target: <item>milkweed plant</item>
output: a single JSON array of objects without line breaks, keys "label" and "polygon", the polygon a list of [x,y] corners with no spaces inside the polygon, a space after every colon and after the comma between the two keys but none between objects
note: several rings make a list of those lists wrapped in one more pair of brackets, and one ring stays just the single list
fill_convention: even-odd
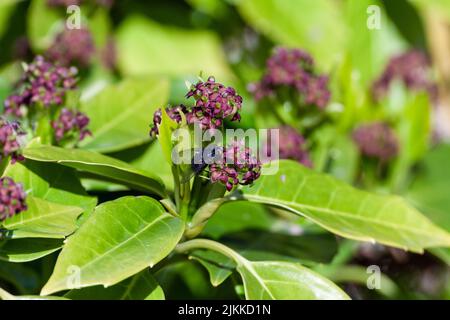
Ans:
[{"label": "milkweed plant", "polygon": [[[436,179],[444,183],[434,165],[443,159],[440,134],[433,126],[432,115],[438,104],[439,91],[428,55],[417,48],[390,57],[369,82],[355,81],[351,59],[343,58],[331,69],[302,46],[280,46],[262,31],[246,28],[242,39],[233,34],[224,47],[234,58],[235,76],[205,62],[204,69],[217,71],[195,77],[203,66],[189,61],[181,75],[169,65],[162,67],[161,57],[149,56],[147,64],[138,65],[123,44],[140,46],[127,38],[129,33],[160,27],[142,20],[129,21],[113,38],[113,30],[98,32],[97,27],[118,4],[106,1],[33,1],[29,10],[43,7],[62,19],[66,5],[80,6],[85,15],[80,28],[54,27],[46,38],[19,38],[13,47],[15,77],[10,77],[6,90],[0,92],[3,109],[0,121],[0,295],[1,299],[174,299],[210,298],[259,300],[266,299],[291,299],[412,298],[441,295],[445,288],[413,291],[398,275],[404,265],[418,259],[446,278],[450,234],[446,224],[432,215],[441,209],[429,190]],[[166,56],[174,65],[185,56],[172,52]],[[200,56],[217,55],[206,43]],[[196,37],[189,38],[188,50],[197,50]],[[227,47],[241,42],[242,52]],[[257,50],[264,52],[263,59],[257,58]],[[252,56],[251,66],[243,67]],[[432,146],[441,151],[433,155]]]}]

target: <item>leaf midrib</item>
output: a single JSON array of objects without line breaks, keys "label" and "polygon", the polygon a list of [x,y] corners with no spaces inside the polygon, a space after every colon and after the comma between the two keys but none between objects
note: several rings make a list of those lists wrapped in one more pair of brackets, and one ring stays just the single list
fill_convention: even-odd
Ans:
[{"label": "leaf midrib", "polygon": [[[251,200],[252,198],[258,202],[267,203],[275,205],[279,204],[283,204],[286,208],[298,213],[306,216],[312,220],[317,220],[312,217],[311,218],[309,214],[299,211],[303,209],[310,210],[314,210],[325,213],[330,214],[334,214],[360,221],[369,222],[393,229],[400,229],[421,235],[430,236],[430,233],[423,231],[423,230],[405,226],[400,225],[396,225],[388,222],[375,219],[368,217],[361,217],[347,212],[309,205],[301,204],[296,202],[277,199],[272,201],[273,198],[250,194],[246,194],[245,197]],[[450,238],[441,238],[444,240],[450,244]],[[300,208],[297,210],[294,208],[296,207]]]}]

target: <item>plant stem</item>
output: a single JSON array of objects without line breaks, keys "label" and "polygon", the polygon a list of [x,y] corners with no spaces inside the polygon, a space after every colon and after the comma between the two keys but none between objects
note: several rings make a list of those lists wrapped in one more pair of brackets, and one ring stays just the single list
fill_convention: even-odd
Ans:
[{"label": "plant stem", "polygon": [[198,249],[208,249],[222,254],[233,260],[239,264],[245,259],[233,250],[226,246],[218,242],[206,239],[196,239],[188,241],[178,244],[175,250],[177,252],[182,253],[193,250]]}]

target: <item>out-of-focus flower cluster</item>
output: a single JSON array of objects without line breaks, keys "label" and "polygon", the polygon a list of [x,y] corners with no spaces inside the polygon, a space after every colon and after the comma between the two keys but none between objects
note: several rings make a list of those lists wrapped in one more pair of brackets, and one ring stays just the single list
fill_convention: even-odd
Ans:
[{"label": "out-of-focus flower cluster", "polygon": [[24,159],[21,153],[21,145],[20,136],[25,134],[20,128],[18,122],[10,122],[6,120],[2,117],[0,117],[0,146],[1,150],[0,157],[0,161],[10,156],[11,158],[11,162],[14,163],[17,161],[20,161]]},{"label": "out-of-focus flower cluster", "polygon": [[217,161],[209,165],[210,175],[210,179],[212,183],[220,182],[222,184],[226,187],[227,191],[229,191],[239,184],[244,185],[252,184],[255,180],[259,178],[261,169],[261,163],[252,155],[252,151],[241,142],[234,141],[234,143],[226,147],[221,148],[218,153],[219,156]]},{"label": "out-of-focus flower cluster", "polygon": [[295,90],[299,95],[301,104],[306,105],[314,105],[321,109],[325,108],[329,101],[331,95],[328,86],[328,77],[325,75],[317,75],[314,71],[314,62],[312,57],[307,53],[298,49],[277,48],[272,56],[267,60],[265,73],[259,82],[251,84],[249,88],[257,101],[267,97],[276,96],[278,88],[286,87]]},{"label": "out-of-focus flower cluster", "polygon": [[[242,97],[235,92],[234,88],[226,87],[222,83],[217,83],[213,77],[209,77],[206,82],[200,81],[196,84],[192,86],[186,96],[188,98],[194,97],[195,103],[192,107],[182,105],[165,109],[170,118],[178,123],[182,121],[182,115],[184,115],[188,124],[198,124],[203,130],[212,129],[216,129],[221,127],[225,119],[232,121],[240,121],[240,116],[239,112],[242,106]],[[161,122],[161,110],[159,109],[154,113],[153,120],[153,125],[151,126],[150,135],[155,137],[158,133],[158,127]]]},{"label": "out-of-focus flower cluster", "polygon": [[59,117],[51,124],[54,130],[55,141],[59,142],[66,138],[76,136],[78,142],[79,141],[83,140],[87,135],[91,135],[91,133],[87,128],[90,120],[84,113],[75,110],[71,110],[67,108],[63,108],[60,113]]},{"label": "out-of-focus flower cluster", "polygon": [[57,67],[48,62],[41,56],[37,56],[32,63],[25,65],[25,69],[21,79],[16,86],[16,92],[7,98],[4,103],[5,109],[5,113],[18,117],[22,117],[26,115],[31,107],[36,105],[41,104],[45,107],[49,107],[52,105],[61,105],[64,101],[65,93],[75,88],[77,82],[76,78],[77,72],[76,68]]},{"label": "out-of-focus flower cluster", "polygon": [[[36,125],[41,117],[49,117],[48,120],[54,130],[53,131],[54,140],[58,143],[67,138],[76,138],[77,142],[91,134],[87,127],[89,123],[89,118],[81,112],[64,107],[66,102],[66,93],[76,88],[77,78],[76,80],[77,68],[69,67],[71,68],[56,66],[47,61],[41,56],[37,56],[32,63],[25,65],[24,73],[21,79],[16,86],[16,91],[5,100],[5,114],[21,118],[27,118],[30,123],[30,129],[35,130]],[[51,108],[51,112],[43,112],[42,106],[45,108]],[[5,150],[9,150],[12,148],[8,146]],[[16,156],[12,153],[14,161]]]},{"label": "out-of-focus flower cluster", "polygon": [[95,53],[94,42],[90,31],[86,28],[82,28],[80,29],[66,29],[57,35],[52,45],[50,46],[45,55],[51,61],[57,61],[62,66],[76,65],[80,67],[88,67]]},{"label": "out-of-focus flower cluster", "polygon": [[[304,137],[296,131],[297,130],[289,126],[283,126],[276,129],[270,129],[273,130],[278,130],[278,135],[279,139],[277,143],[273,146],[279,150],[279,159],[289,159],[294,160],[308,167],[312,167],[313,165],[308,152],[305,146],[306,142]],[[272,145],[271,136],[271,132],[269,132],[267,140],[264,145],[264,151],[270,160],[277,160],[272,157],[271,151]]]},{"label": "out-of-focus flower cluster", "polygon": [[357,128],[353,133],[353,139],[359,148],[362,154],[368,157],[376,158],[384,162],[389,160],[396,156],[398,152],[398,142],[395,134],[388,124],[383,122],[375,122],[369,124],[363,125]]},{"label": "out-of-focus flower cluster", "polygon": [[9,217],[11,217],[27,209],[26,200],[26,194],[21,184],[14,182],[12,178],[6,177],[2,177],[0,180],[0,221],[2,221]]},{"label": "out-of-focus flower cluster", "polygon": [[378,101],[386,95],[392,83],[396,80],[400,81],[409,89],[415,91],[427,91],[432,99],[436,98],[437,92],[437,88],[431,77],[430,70],[430,62],[422,51],[412,50],[393,57],[389,62],[381,76],[374,82],[372,89],[373,98]]}]

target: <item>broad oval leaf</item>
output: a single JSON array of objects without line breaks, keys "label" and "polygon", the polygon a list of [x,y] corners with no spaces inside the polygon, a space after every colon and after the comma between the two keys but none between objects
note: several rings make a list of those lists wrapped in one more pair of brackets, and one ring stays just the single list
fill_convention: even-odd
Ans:
[{"label": "broad oval leaf", "polygon": [[20,182],[29,196],[37,197],[51,202],[83,208],[85,212],[90,212],[96,206],[97,202],[96,198],[88,195],[85,191],[75,173],[75,170],[64,166],[30,160],[23,162],[18,162],[12,165],[10,164],[6,169],[4,175]]},{"label": "broad oval leaf", "polygon": [[245,293],[247,300],[288,300],[292,299],[309,300],[346,300],[350,298],[337,286],[329,280],[310,270],[296,263],[277,261],[263,261],[253,262],[246,260],[238,265],[237,269],[243,279]]},{"label": "broad oval leaf", "polygon": [[35,260],[41,258],[58,250],[63,246],[62,240],[58,239],[34,238],[27,238],[25,239],[21,239],[5,240],[2,242],[0,242],[0,260],[11,262],[26,262]]},{"label": "broad oval leaf", "polygon": [[169,82],[163,78],[159,77],[141,80],[143,79],[129,79],[117,84],[111,85],[92,98],[86,101],[82,101],[81,108],[90,118],[89,128],[92,132],[92,136],[85,139],[80,143],[81,148],[102,152],[112,152],[139,145],[151,140],[148,133],[152,115],[155,110],[160,107],[164,107],[167,102],[169,91]]},{"label": "broad oval leaf", "polygon": [[29,237],[42,238],[63,238],[77,229],[77,217],[83,212],[82,208],[58,204],[46,201],[29,195],[26,200],[28,208],[27,210],[7,219],[3,223],[3,227],[7,229],[7,237],[16,239]]},{"label": "broad oval leaf", "polygon": [[130,75],[137,75],[162,74],[179,77],[190,76],[202,71],[207,75],[214,75],[220,79],[232,79],[232,74],[228,66],[218,38],[212,33],[208,31],[192,30],[184,30],[161,25],[142,16],[131,16],[120,25],[116,37],[118,50],[118,67],[123,74]]},{"label": "broad oval leaf", "polygon": [[76,149],[67,149],[46,145],[42,145],[33,140],[24,150],[23,153],[26,158],[38,161],[59,163],[79,170],[87,172],[95,176],[101,177],[111,181],[126,185],[132,188],[145,192],[149,192],[164,197],[165,195],[165,189],[163,183],[157,176],[146,171],[137,169],[130,165],[121,161],[92,151]]},{"label": "broad oval leaf", "polygon": [[165,298],[164,293],[162,289],[148,270],[145,270],[113,286],[106,288],[100,286],[88,287],[80,289],[74,289],[68,292],[64,297],[74,300],[164,300]]},{"label": "broad oval leaf", "polygon": [[[224,245],[214,241],[203,239],[196,239],[180,244],[177,248],[177,252],[184,252],[194,249],[193,254],[198,254],[198,249],[204,249],[213,251],[226,257],[233,260],[237,269],[243,280],[245,295],[246,299],[251,300],[335,300],[350,299],[339,287],[329,280],[297,263],[280,261],[250,261],[228,247]],[[213,271],[209,265],[206,267],[211,274],[211,279],[222,281],[226,274],[221,277],[216,276],[220,268],[234,266],[222,258],[218,258],[214,255],[209,254],[198,257],[204,260],[207,256],[209,263],[214,262],[216,266]]]},{"label": "broad oval leaf", "polygon": [[189,259],[197,261],[206,268],[209,274],[211,284],[216,287],[223,283],[233,272],[236,266],[233,261],[227,257],[219,253],[212,251],[196,250],[189,255]]},{"label": "broad oval leaf", "polygon": [[421,253],[424,248],[439,246],[450,246],[450,235],[436,226],[418,211],[401,198],[397,196],[378,195],[356,189],[327,175],[317,173],[293,161],[284,160],[279,162],[279,169],[276,174],[263,176],[258,180],[253,187],[243,189],[244,197],[250,200],[283,208],[300,215],[304,216],[330,231],[344,237],[362,241],[378,242],[403,249]]},{"label": "broad oval leaf", "polygon": [[[330,66],[338,57],[342,52],[346,45],[346,37],[347,29],[337,3],[333,1],[321,1],[299,0],[294,1],[286,0],[247,0],[243,1],[239,1],[237,5],[238,9],[245,21],[249,23],[255,29],[263,33],[276,43],[290,46],[303,48],[311,52],[316,59],[321,63]],[[324,47],[323,43],[327,43]]]},{"label": "broad oval leaf", "polygon": [[[183,221],[166,213],[159,202],[149,197],[134,197],[128,196],[99,205],[74,235],[68,239],[58,259],[53,273],[48,282],[41,291],[43,295],[67,289],[79,288],[98,285],[111,286],[137,273],[147,267],[157,263],[171,252],[182,236],[184,229]],[[71,272],[76,269],[80,277],[79,282],[73,283]]]}]

